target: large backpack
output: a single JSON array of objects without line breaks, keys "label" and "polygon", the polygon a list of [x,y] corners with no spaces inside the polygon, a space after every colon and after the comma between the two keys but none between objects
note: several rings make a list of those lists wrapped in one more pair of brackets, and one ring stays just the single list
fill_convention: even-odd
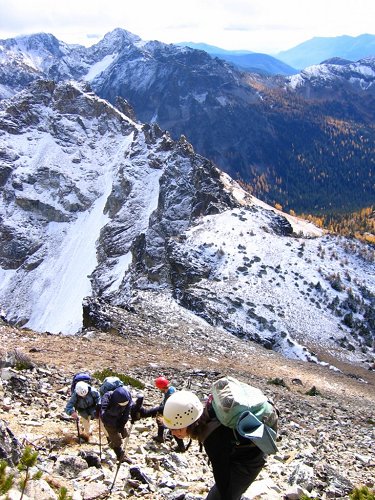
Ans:
[{"label": "large backpack", "polygon": [[104,380],[102,384],[99,389],[100,396],[102,396],[107,392],[112,391],[119,387],[122,387],[124,384],[118,377],[114,376],[109,376],[104,379]]},{"label": "large backpack", "polygon": [[71,393],[73,393],[77,383],[81,381],[86,383],[89,385],[91,385],[92,381],[92,379],[91,375],[87,372],[78,372],[80,373],[76,373],[73,377],[71,387]]},{"label": "large backpack", "polygon": [[219,421],[224,425],[233,429],[243,437],[248,438],[267,454],[277,453],[277,448],[275,442],[278,417],[278,412],[273,404],[261,390],[242,382],[232,377],[224,377],[213,383],[211,391],[212,393],[212,406]]}]

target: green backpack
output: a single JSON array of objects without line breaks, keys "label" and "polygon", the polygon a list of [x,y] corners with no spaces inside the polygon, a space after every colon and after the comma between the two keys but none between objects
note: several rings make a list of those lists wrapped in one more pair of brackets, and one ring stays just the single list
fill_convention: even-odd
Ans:
[{"label": "green backpack", "polygon": [[275,407],[268,399],[266,395],[259,389],[242,382],[232,377],[225,377],[214,382],[211,389],[212,397],[212,405],[217,418],[222,424],[235,430],[242,436],[249,439],[267,454],[277,453],[277,447],[275,442],[278,418],[278,412]]}]

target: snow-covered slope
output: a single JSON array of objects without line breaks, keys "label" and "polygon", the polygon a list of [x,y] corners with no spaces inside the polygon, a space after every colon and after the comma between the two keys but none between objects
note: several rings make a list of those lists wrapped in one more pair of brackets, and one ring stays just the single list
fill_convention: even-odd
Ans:
[{"label": "snow-covered slope", "polygon": [[374,333],[374,251],[359,244],[324,235],[313,225],[275,210],[247,194],[240,186],[206,159],[196,153],[183,136],[176,143],[157,127],[138,123],[89,91],[84,85],[38,80],[27,90],[0,104],[0,182],[3,190],[0,205],[0,305],[8,321],[38,330],[74,334],[82,327],[83,301],[92,324],[104,324],[100,319],[106,305],[128,307],[146,290],[164,294],[209,322],[237,335],[254,339],[289,356],[313,360],[320,357],[319,349],[355,362],[371,362],[370,351]]},{"label": "snow-covered slope", "polygon": [[326,61],[320,64],[307,67],[300,73],[287,78],[290,87],[297,90],[306,86],[318,88],[337,88],[346,86],[363,91],[373,91],[375,79],[375,57],[369,57],[355,62],[347,61],[337,58]]},{"label": "snow-covered slope", "polygon": [[[254,204],[207,217],[185,233],[183,238],[176,242],[172,252],[181,267],[185,264],[187,273],[192,269],[206,268],[199,281],[182,287],[180,301],[197,311],[210,322],[221,326],[237,335],[260,341],[266,346],[300,359],[315,359],[310,350],[330,353],[334,356],[338,355],[339,346],[355,345],[357,340],[351,334],[351,330],[343,321],[343,317],[355,309],[354,316],[363,321],[363,312],[358,304],[364,299],[363,290],[367,290],[368,315],[373,303],[370,297],[375,288],[375,275],[372,264],[366,258],[374,258],[373,251],[367,251],[360,245],[327,235],[305,237],[307,228],[302,221],[295,220],[294,234],[301,237],[289,237],[278,230],[272,210],[260,205],[253,199]],[[353,353],[354,360],[359,353]]]},{"label": "snow-covered slope", "polygon": [[[210,210],[199,194],[203,186],[213,192],[219,181],[216,168],[205,159],[195,155],[186,140],[174,144],[158,127],[141,126],[108,104],[76,84],[60,84],[38,81],[29,90],[19,94],[11,101],[4,101],[0,112],[1,154],[0,176],[2,185],[0,237],[1,241],[0,257],[1,269],[0,302],[9,320],[39,330],[70,333],[76,332],[82,324],[82,300],[87,295],[93,294],[108,297],[118,303],[128,302],[129,288],[122,289],[122,282],[133,260],[132,244],[148,231],[151,215],[157,210],[161,197],[168,198],[168,193],[159,194],[163,174],[187,186],[196,169],[201,176],[180,201],[180,206],[173,204],[159,210],[164,223],[168,220],[167,234],[177,234],[188,227],[194,210],[197,216]],[[217,188],[218,194],[210,197],[209,204],[229,206],[231,198]],[[152,241],[155,258],[162,259],[163,236]],[[164,190],[173,191],[176,186],[168,184]]]}]

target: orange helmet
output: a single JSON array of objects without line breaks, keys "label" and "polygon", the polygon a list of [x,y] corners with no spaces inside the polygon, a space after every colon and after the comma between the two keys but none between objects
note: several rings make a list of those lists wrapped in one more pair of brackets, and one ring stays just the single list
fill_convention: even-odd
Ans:
[{"label": "orange helmet", "polygon": [[169,379],[168,381],[165,377],[159,376],[161,377],[156,378],[154,382],[155,382],[155,386],[159,389],[166,389],[170,384]]}]

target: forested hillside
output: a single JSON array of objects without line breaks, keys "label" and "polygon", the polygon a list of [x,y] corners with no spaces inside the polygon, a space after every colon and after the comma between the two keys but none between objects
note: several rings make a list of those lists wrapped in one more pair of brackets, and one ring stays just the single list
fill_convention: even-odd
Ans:
[{"label": "forested hillside", "polygon": [[[253,194],[271,204],[280,203],[286,211],[292,209],[299,213],[308,212],[317,215],[332,212],[347,213],[369,206],[373,203],[375,190],[373,175],[375,163],[375,128],[370,121],[374,118],[371,109],[375,109],[374,99],[369,96],[346,107],[336,101],[315,101],[307,102],[296,95],[288,95],[287,100],[280,92],[276,91],[267,95],[267,100],[260,105],[263,113],[267,116],[269,134],[264,134],[264,144],[261,151],[253,150],[250,165],[243,165],[238,175],[250,185]],[[367,101],[369,110],[359,116],[358,106],[363,107]]]}]

